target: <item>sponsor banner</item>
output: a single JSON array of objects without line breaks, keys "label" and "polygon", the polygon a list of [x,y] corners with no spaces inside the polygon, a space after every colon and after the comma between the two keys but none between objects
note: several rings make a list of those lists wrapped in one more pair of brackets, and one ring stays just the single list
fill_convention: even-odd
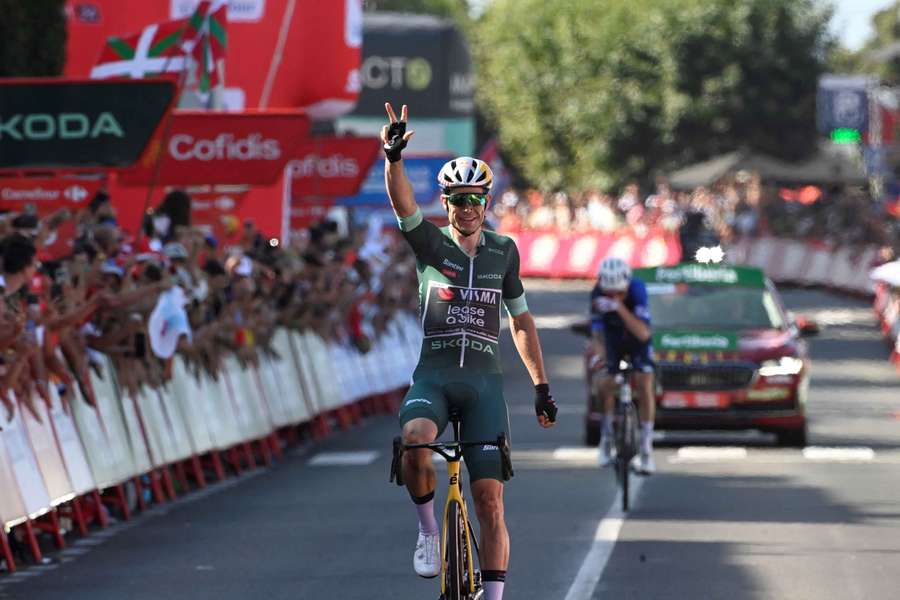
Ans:
[{"label": "sponsor banner", "polygon": [[432,338],[459,335],[465,333],[495,344],[499,339],[500,322],[500,311],[502,291],[498,289],[460,287],[431,281],[426,294],[423,327],[425,338]]},{"label": "sponsor banner", "polygon": [[0,179],[0,209],[17,213],[32,212],[42,219],[63,208],[67,208],[73,213],[73,217],[63,222],[45,241],[43,247],[39,249],[39,259],[44,260],[53,260],[68,255],[72,249],[72,243],[76,235],[74,213],[85,207],[101,188],[104,183],[100,180],[93,180],[62,178],[19,178],[15,179]]},{"label": "sponsor banner", "polygon": [[595,278],[598,266],[606,256],[619,256],[635,267],[677,263],[681,255],[681,250],[677,235],[661,230],[650,231],[647,235],[640,237],[629,231],[612,234],[593,233],[573,234],[564,234],[553,232],[503,230],[499,232],[511,237],[516,241],[521,259],[520,271],[523,276],[589,278]]},{"label": "sponsor banner", "polygon": [[679,284],[681,283],[719,285],[749,287],[765,287],[765,277],[761,269],[752,267],[719,265],[710,265],[690,263],[685,263],[669,267],[644,268],[636,270],[634,275],[646,282]]},{"label": "sponsor banner", "polygon": [[[259,22],[265,14],[266,0],[228,0],[227,17],[229,23],[246,22]],[[170,0],[170,8],[169,19],[174,20],[188,18],[193,15],[201,0]]]},{"label": "sponsor banner", "polygon": [[737,334],[733,332],[708,332],[666,331],[653,331],[653,344],[655,349],[659,351],[669,350],[678,351],[736,351],[738,347]]},{"label": "sponsor banner", "polygon": [[191,223],[203,229],[218,240],[225,241],[241,233],[241,219],[240,212],[249,191],[245,188],[223,189],[217,186],[212,188],[197,190],[187,190],[191,197]]},{"label": "sponsor banner", "polygon": [[325,197],[312,197],[299,202],[292,203],[289,216],[290,230],[297,231],[307,229],[324,220],[334,204],[334,199]]},{"label": "sponsor banner", "polygon": [[[404,157],[404,171],[412,186],[415,199],[426,215],[444,211],[438,201],[440,193],[440,188],[437,182],[437,176],[441,168],[452,156],[448,155],[430,157]],[[352,207],[390,207],[384,183],[384,167],[382,161],[376,160],[369,169],[356,195],[346,195],[337,199],[336,205]]]},{"label": "sponsor banner", "polygon": [[236,185],[268,185],[277,180],[289,158],[308,132],[309,119],[301,113],[224,113],[189,111],[176,111],[173,115],[167,138],[163,140],[162,132],[154,138],[138,164],[134,168],[122,173],[120,179],[124,185],[147,185],[157,176],[156,183],[162,185],[201,185],[205,184]]},{"label": "sponsor banner", "polygon": [[389,100],[396,108],[405,103],[411,106],[415,118],[446,118],[471,116],[474,112],[474,77],[468,48],[461,34],[450,22],[428,17],[423,26],[418,26],[412,21],[402,27],[397,26],[396,15],[369,13],[365,17],[363,26],[365,41],[360,69],[361,91],[357,105],[352,114],[362,116],[384,116],[384,103]]},{"label": "sponsor banner", "polygon": [[[228,48],[225,69],[225,86],[230,90],[223,99],[227,109],[258,108],[304,108],[315,119],[332,119],[352,110],[359,95],[362,18],[362,0],[228,0]],[[66,0],[67,28],[67,60],[64,72],[68,77],[88,77],[108,37],[136,34],[149,25],[188,17],[198,0]]]},{"label": "sponsor banner", "polygon": [[[291,197],[294,202],[305,196],[327,197],[350,196],[358,193],[363,180],[376,164],[381,150],[380,139],[372,137],[315,137],[306,139],[291,155],[293,157],[287,165],[287,174],[291,179]],[[377,164],[381,173],[381,189],[384,194],[383,166]]]},{"label": "sponsor banner", "polygon": [[175,95],[174,82],[161,80],[119,81],[86,81],[51,79],[9,79],[0,83],[0,169],[54,168],[59,169],[87,169],[128,167],[136,162],[171,105]]}]

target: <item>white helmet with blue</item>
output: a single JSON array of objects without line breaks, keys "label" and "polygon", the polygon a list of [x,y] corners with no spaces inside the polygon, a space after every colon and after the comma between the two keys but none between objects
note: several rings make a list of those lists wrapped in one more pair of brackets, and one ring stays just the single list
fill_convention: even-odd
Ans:
[{"label": "white helmet with blue", "polygon": [[601,263],[598,273],[598,278],[602,289],[610,291],[626,291],[630,284],[632,277],[632,271],[628,263],[620,258],[611,256],[604,259]]}]

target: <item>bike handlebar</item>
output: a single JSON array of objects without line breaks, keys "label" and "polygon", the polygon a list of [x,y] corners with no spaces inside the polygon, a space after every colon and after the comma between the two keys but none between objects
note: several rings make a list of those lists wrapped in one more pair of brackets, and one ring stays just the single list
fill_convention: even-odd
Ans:
[{"label": "bike handlebar", "polygon": [[[503,480],[507,481],[514,476],[511,460],[509,443],[505,433],[501,432],[496,439],[480,441],[462,441],[436,442],[421,444],[404,444],[399,436],[393,439],[393,456],[389,481],[394,482],[399,486],[403,486],[401,462],[403,451],[416,449],[427,449],[439,454],[448,461],[458,461],[462,456],[462,450],[469,447],[488,445],[496,445],[500,453],[501,469]],[[452,453],[447,451],[452,449]]]}]

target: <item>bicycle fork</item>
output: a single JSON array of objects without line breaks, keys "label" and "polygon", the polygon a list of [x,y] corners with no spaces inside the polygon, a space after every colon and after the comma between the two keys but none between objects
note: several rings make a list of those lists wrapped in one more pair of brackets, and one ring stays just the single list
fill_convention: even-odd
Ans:
[{"label": "bicycle fork", "polygon": [[445,504],[443,516],[442,562],[441,583],[441,589],[442,595],[446,595],[448,591],[446,587],[447,551],[449,531],[449,513],[452,502],[457,504],[462,518],[465,546],[468,550],[467,555],[468,585],[470,594],[474,594],[476,590],[475,572],[472,547],[477,548],[474,544],[465,501],[463,496],[460,478],[461,468],[461,463],[459,459],[447,461],[449,483],[447,500]]}]

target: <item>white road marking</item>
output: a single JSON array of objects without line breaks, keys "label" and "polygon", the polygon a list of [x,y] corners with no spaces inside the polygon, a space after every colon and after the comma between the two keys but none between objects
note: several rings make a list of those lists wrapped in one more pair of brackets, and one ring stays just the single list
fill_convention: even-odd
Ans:
[{"label": "white road marking", "polygon": [[348,451],[346,452],[324,452],[317,454],[308,461],[309,466],[363,466],[371,464],[378,458],[379,452],[375,451]]},{"label": "white road marking", "polygon": [[747,458],[748,454],[747,449],[742,447],[717,447],[695,446],[686,446],[679,449],[675,457],[670,458],[670,462],[676,463],[681,462],[714,462],[743,460]]},{"label": "white road marking", "polygon": [[569,462],[577,462],[592,461],[596,463],[598,459],[598,450],[594,447],[560,447],[553,451],[552,457],[557,460]]},{"label": "white road marking", "polygon": [[873,449],[866,447],[818,447],[812,446],[803,449],[802,455],[808,460],[815,461],[840,462],[868,462],[874,460],[875,454]]},{"label": "white road marking", "polygon": [[[621,491],[616,495],[608,512],[600,522],[595,533],[593,542],[564,600],[590,600],[601,578],[618,538],[627,515],[621,509]],[[631,503],[633,508],[644,480],[641,477],[631,477]]]}]

